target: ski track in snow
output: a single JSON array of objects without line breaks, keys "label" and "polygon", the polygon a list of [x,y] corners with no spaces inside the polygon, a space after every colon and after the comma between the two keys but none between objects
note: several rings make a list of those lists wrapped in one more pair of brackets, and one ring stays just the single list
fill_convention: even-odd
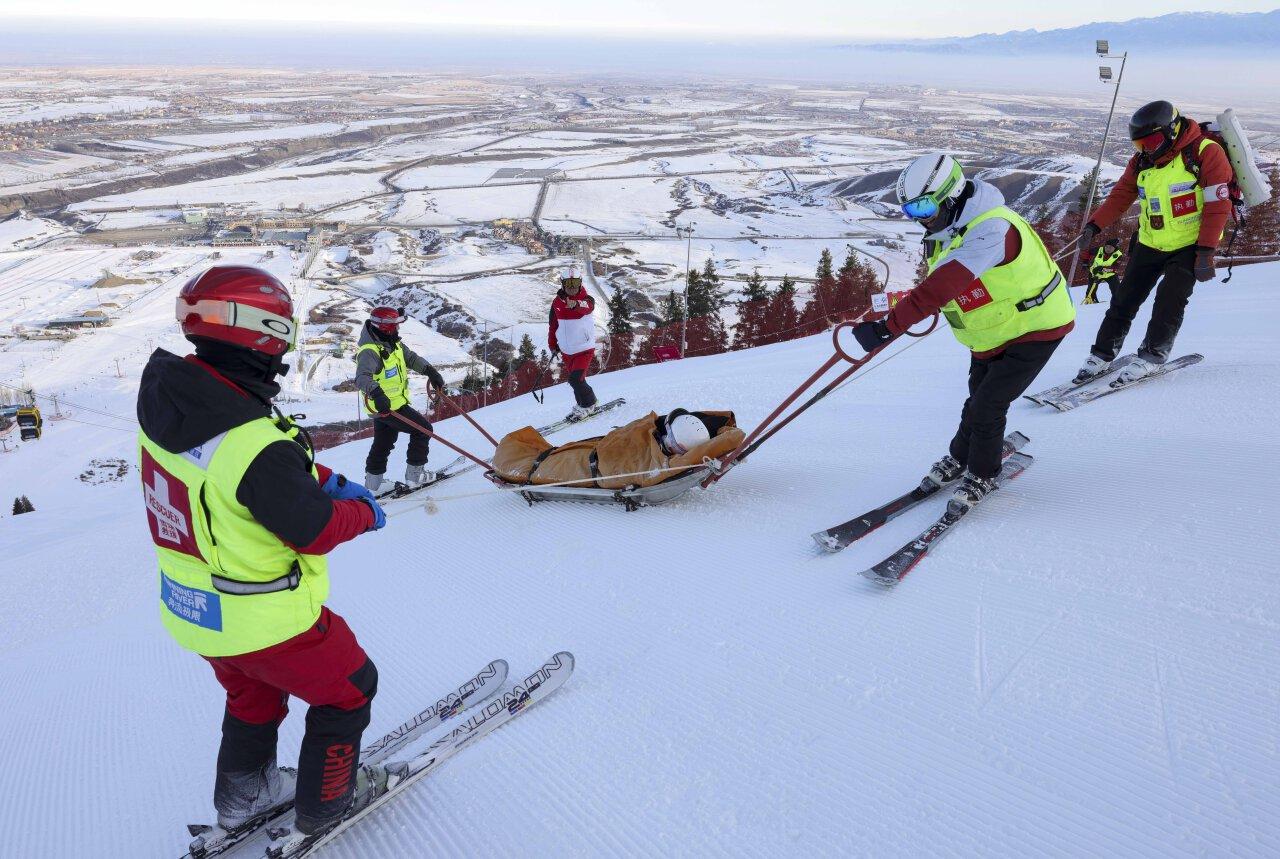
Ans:
[{"label": "ski track in snow", "polygon": [[[1205,363],[1062,415],[1019,401],[1008,426],[1028,433],[1036,465],[985,502],[895,588],[884,590],[855,574],[910,539],[946,502],[937,498],[834,556],[815,551],[808,535],[905,490],[946,446],[962,401],[967,358],[945,331],[821,402],[711,490],[630,514],[613,507],[525,502],[489,489],[477,472],[438,486],[438,514],[416,507],[332,554],[332,608],[346,617],[381,671],[369,737],[381,734],[497,656],[521,678],[559,648],[575,652],[576,675],[547,702],[472,747],[319,854],[344,859],[368,856],[1274,856],[1280,854],[1280,632],[1274,475],[1280,407],[1262,394],[1279,384],[1275,265],[1240,268],[1230,286],[1206,285],[1194,296],[1176,354],[1203,351]],[[49,421],[46,438],[0,457],[0,502],[27,493],[37,513],[0,519],[7,588],[0,627],[0,724],[9,764],[0,771],[0,854],[18,856],[177,856],[186,845],[183,823],[207,820],[223,699],[209,669],[171,643],[156,617],[155,568],[135,479],[91,487],[74,480],[91,456],[137,457],[129,434]],[[599,434],[652,408],[733,408],[748,428],[827,357],[826,336],[731,355],[646,367],[596,378],[601,397],[627,396],[626,408],[555,439]],[[558,416],[571,402],[562,384],[540,409],[528,396],[478,412],[495,433]],[[1080,323],[1035,386],[1044,388],[1075,371],[1101,318],[1101,308],[1082,308]],[[281,730],[281,763],[295,759],[305,707],[297,702]],[[322,462],[359,475],[367,441],[324,452]],[[451,440],[478,446],[478,434],[456,418],[437,427]],[[100,406],[130,415],[129,393]]]}]

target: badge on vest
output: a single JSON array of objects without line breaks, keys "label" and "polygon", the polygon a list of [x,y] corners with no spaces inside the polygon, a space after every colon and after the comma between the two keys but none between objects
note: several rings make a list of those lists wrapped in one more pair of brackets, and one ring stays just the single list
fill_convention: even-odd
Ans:
[{"label": "badge on vest", "polygon": [[962,312],[970,312],[991,303],[993,299],[984,285],[979,282],[956,297],[956,302]]},{"label": "badge on vest", "polygon": [[182,585],[174,581],[161,572],[161,599],[167,610],[176,616],[195,625],[218,632],[222,631],[222,624],[220,598],[218,594]]},{"label": "badge on vest", "polygon": [[186,484],[166,472],[144,447],[142,454],[142,477],[145,509],[153,541],[159,547],[181,552],[205,560],[196,542]]},{"label": "badge on vest", "polygon": [[1173,217],[1183,217],[1190,214],[1194,214],[1198,209],[1196,197],[1195,193],[1188,193],[1176,196],[1171,199],[1171,212]]},{"label": "badge on vest", "polygon": [[391,367],[387,367],[384,372],[384,378],[390,379],[398,376],[398,367],[393,366]]}]

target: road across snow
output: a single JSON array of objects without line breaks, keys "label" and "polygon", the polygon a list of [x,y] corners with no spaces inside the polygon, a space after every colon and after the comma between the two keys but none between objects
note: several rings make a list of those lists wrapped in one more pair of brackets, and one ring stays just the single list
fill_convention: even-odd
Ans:
[{"label": "road across snow", "polygon": [[[893,591],[867,584],[855,571],[906,542],[932,511],[905,516],[836,557],[818,553],[808,535],[909,487],[945,446],[962,400],[966,355],[943,330],[819,404],[713,489],[631,515],[612,508],[547,503],[530,509],[472,474],[437,487],[437,515],[413,506],[332,556],[332,608],[346,616],[381,671],[371,733],[388,729],[498,655],[520,675],[561,647],[577,654],[578,673],[553,699],[475,746],[323,852],[325,856],[682,855],[1274,856],[1280,854],[1280,599],[1275,475],[1280,367],[1278,266],[1241,268],[1231,283],[1198,288],[1177,352],[1203,351],[1204,364],[1062,415],[1019,402],[1009,425],[1030,435],[1035,466],[985,503]],[[50,421],[47,438],[0,457],[0,500],[26,493],[37,512],[0,520],[6,576],[0,635],[0,728],[8,753],[0,777],[0,854],[148,856],[180,853],[184,822],[208,819],[221,693],[202,661],[171,644],[156,617],[155,569],[135,480],[89,486],[74,479],[91,457],[135,455],[128,433]],[[757,420],[826,357],[829,340],[819,337],[761,349],[625,371],[596,379],[598,393],[631,401],[617,421],[678,406],[735,409],[744,425]],[[548,420],[571,404],[563,385],[540,408],[527,396],[477,414],[495,432]],[[1102,308],[1082,308],[1081,322],[1041,378],[1045,386],[1071,374],[1085,353]],[[359,475],[364,444],[327,451],[321,460]],[[292,762],[303,725],[299,706],[282,729],[281,763]],[[456,418],[439,426],[451,438],[478,446],[476,434]],[[114,411],[132,413],[124,389]]]}]

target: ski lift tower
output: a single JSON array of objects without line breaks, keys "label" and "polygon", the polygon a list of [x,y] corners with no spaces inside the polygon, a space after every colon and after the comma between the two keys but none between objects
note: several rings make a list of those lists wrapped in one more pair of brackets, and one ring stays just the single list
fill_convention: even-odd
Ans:
[{"label": "ski lift tower", "polygon": [[[1082,217],[1087,218],[1093,203],[1100,178],[1100,169],[1108,141],[1128,53],[1117,55],[1111,53],[1109,40],[1100,39],[1095,42],[1095,51],[1100,59],[1111,60],[1120,59],[1119,73],[1114,75],[1112,65],[1099,65],[1099,79],[1102,83],[1113,86],[1113,96],[1101,145],[1099,149],[1094,171]],[[1067,281],[1068,287],[1073,283],[1079,260],[1083,248],[1077,243]],[[1081,231],[1085,227],[1082,220]]]}]

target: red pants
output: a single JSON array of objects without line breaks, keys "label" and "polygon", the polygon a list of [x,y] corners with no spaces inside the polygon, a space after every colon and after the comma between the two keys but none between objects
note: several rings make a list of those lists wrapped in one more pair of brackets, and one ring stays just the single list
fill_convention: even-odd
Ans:
[{"label": "red pants", "polygon": [[594,349],[590,349],[571,355],[566,355],[562,354],[563,372],[567,375],[575,371],[581,371],[584,376],[588,373],[591,362],[594,357]]},{"label": "red pants", "polygon": [[214,805],[236,793],[235,784],[274,764],[277,728],[287,714],[289,695],[308,702],[307,725],[299,757],[296,805],[300,817],[312,822],[327,820],[341,813],[350,801],[359,754],[361,736],[369,721],[371,700],[376,695],[377,672],[343,618],[325,607],[313,627],[279,644],[258,651],[230,657],[206,657],[227,694]]}]

